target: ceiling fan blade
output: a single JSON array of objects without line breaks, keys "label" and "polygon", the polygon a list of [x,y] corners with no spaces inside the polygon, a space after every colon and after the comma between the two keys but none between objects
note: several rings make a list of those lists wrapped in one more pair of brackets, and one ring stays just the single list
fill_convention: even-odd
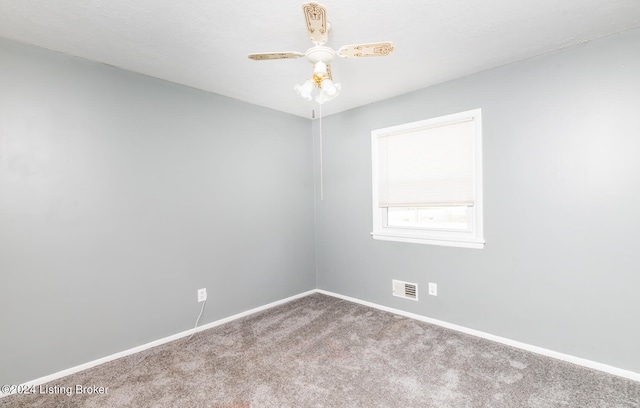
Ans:
[{"label": "ceiling fan blade", "polygon": [[305,54],[298,52],[277,52],[275,53],[257,53],[249,54],[248,57],[253,60],[266,60],[283,59],[287,59],[303,57]]},{"label": "ceiling fan blade", "polygon": [[303,4],[303,10],[307,27],[309,37],[316,45],[324,45],[328,40],[328,29],[325,6],[314,2],[312,2]]},{"label": "ceiling fan blade", "polygon": [[384,42],[380,43],[374,43],[362,44],[348,45],[341,47],[338,51],[338,55],[344,58],[374,57],[381,56],[386,56],[394,51],[394,46],[392,42]]}]

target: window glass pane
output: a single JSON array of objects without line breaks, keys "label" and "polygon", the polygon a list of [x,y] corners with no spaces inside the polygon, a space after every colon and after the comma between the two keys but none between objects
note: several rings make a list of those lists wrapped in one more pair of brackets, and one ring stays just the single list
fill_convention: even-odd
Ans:
[{"label": "window glass pane", "polygon": [[463,230],[467,230],[469,226],[468,207],[462,206],[454,207],[389,207],[387,210],[387,225],[390,226],[435,229]]}]

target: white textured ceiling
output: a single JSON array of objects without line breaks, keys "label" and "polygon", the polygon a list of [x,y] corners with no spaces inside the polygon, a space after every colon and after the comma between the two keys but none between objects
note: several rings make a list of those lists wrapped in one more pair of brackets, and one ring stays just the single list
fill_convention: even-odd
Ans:
[{"label": "white textured ceiling", "polygon": [[[304,82],[311,74],[311,64],[304,59],[255,61],[246,58],[249,52],[304,51],[314,45],[308,40],[300,0],[0,0],[0,36],[96,61],[308,118],[316,105],[300,98],[293,90],[295,84]],[[515,61],[554,51],[640,26],[640,0],[403,0],[357,0],[351,1],[323,0],[331,27],[327,45],[335,49],[343,45],[366,42],[393,41],[397,50],[387,58],[337,59],[332,63],[334,81],[342,84],[342,94],[322,107],[326,115],[360,106]]]}]

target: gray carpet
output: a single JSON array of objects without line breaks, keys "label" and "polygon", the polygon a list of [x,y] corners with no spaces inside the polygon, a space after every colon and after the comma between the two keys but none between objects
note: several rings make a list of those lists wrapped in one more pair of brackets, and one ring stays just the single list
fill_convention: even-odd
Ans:
[{"label": "gray carpet", "polygon": [[76,385],[107,387],[106,394],[75,395],[57,394],[20,396],[16,395],[0,399],[1,407],[214,407],[218,408],[297,407],[602,407],[640,407],[640,383],[530,353],[446,329],[320,294],[315,294],[197,334],[189,340],[185,338],[66,377],[45,386],[51,390],[75,389]]}]

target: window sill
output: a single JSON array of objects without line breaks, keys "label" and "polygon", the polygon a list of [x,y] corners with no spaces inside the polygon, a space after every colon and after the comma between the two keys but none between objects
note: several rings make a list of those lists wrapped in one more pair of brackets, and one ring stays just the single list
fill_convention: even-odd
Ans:
[{"label": "window sill", "polygon": [[375,231],[371,233],[373,239],[380,240],[414,243],[423,244],[444,246],[465,248],[480,249],[484,248],[485,241],[473,238],[449,238],[427,237],[417,236],[412,234],[408,234],[384,232],[377,232]]}]

